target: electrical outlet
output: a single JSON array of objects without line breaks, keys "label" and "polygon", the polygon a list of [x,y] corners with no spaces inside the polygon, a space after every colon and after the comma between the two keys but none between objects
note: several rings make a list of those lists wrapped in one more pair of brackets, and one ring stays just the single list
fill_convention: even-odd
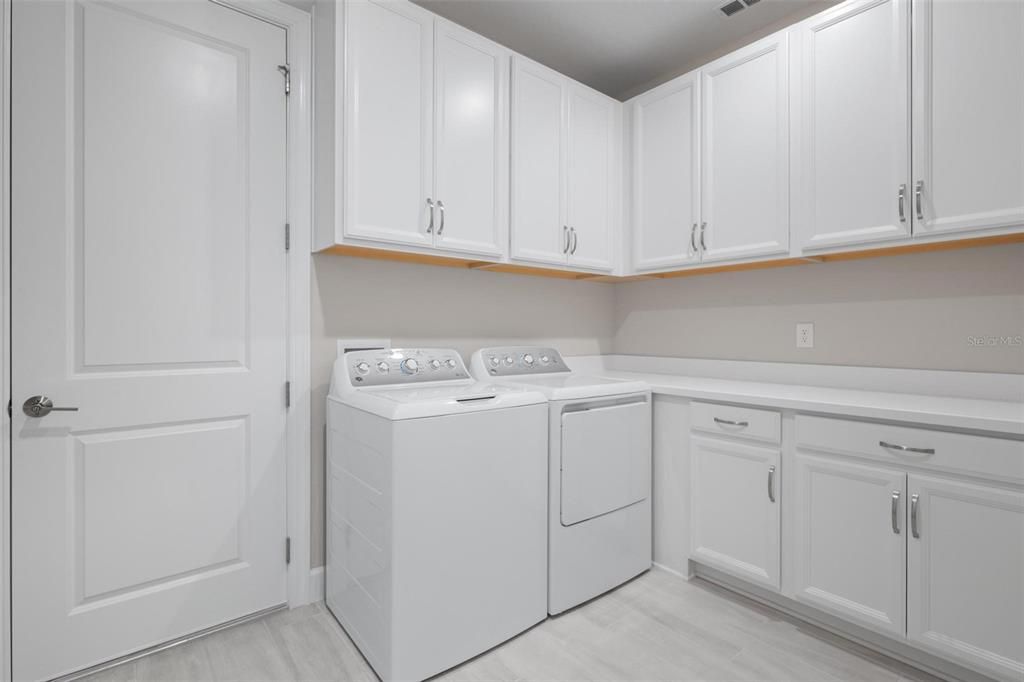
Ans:
[{"label": "electrical outlet", "polygon": [[796,348],[814,348],[814,323],[797,323],[796,328]]}]

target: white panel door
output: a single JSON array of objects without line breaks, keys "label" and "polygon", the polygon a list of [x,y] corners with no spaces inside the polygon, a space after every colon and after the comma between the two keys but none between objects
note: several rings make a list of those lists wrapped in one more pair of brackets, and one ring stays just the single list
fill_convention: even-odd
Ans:
[{"label": "white panel door", "polygon": [[645,499],[651,494],[651,404],[646,401],[569,411],[562,414],[560,474],[561,524],[568,526],[625,507]]},{"label": "white panel door", "polygon": [[728,572],[744,579],[775,590],[780,588],[780,518],[779,509],[780,479],[780,453],[778,449],[736,443],[719,439],[690,436],[691,470],[691,559]]},{"label": "white panel door", "polygon": [[936,653],[979,666],[1007,680],[1024,678],[1024,494],[1018,489],[1008,489],[911,474],[908,483],[911,504],[908,543],[908,639]]},{"label": "white panel door", "polygon": [[696,243],[696,233],[700,220],[700,178],[699,174],[700,140],[700,89],[699,72],[694,72],[680,77],[633,100],[633,184],[632,207],[633,257],[635,269],[646,270],[689,264],[699,260],[700,251]]},{"label": "white panel door", "polygon": [[[213,3],[68,2],[17,2],[13,8],[13,89],[12,210],[13,389],[12,518],[13,674],[19,681],[53,677],[285,602],[285,326],[286,256],[284,252],[286,101],[278,65],[287,61],[284,30]],[[31,418],[21,407],[31,396],[48,396],[57,406],[79,408]]]},{"label": "white panel door", "polygon": [[915,235],[987,228],[1024,226],[1024,3],[1015,0],[951,1],[915,1],[913,7],[913,109],[914,153],[913,159]]},{"label": "white panel door", "polygon": [[870,466],[798,451],[793,458],[795,487],[787,499],[794,505],[793,554],[795,598],[872,629],[902,638],[905,630],[906,566],[905,522],[906,476],[903,472],[879,466]]},{"label": "white panel door", "polygon": [[501,257],[507,245],[508,197],[508,168],[509,162],[507,100],[509,76],[509,57],[506,49],[447,21],[437,20],[435,39],[435,200],[438,204],[435,245],[449,250]]},{"label": "white panel door", "polygon": [[701,201],[703,261],[717,261],[788,252],[789,236],[789,122],[788,33],[778,33],[707,65],[702,71],[702,197]]},{"label": "white panel door", "polygon": [[433,242],[430,204],[433,200],[433,51],[434,15],[405,0],[350,0],[344,3],[345,86],[344,95],[344,160],[344,236],[395,244],[430,246]]},{"label": "white panel door", "polygon": [[568,229],[566,225],[565,194],[565,90],[567,82],[564,76],[517,56],[513,59],[511,141],[511,256],[516,259],[544,263],[565,264],[568,246]]},{"label": "white panel door", "polygon": [[794,231],[803,250],[909,237],[912,195],[909,187],[909,52],[908,5],[906,0],[864,0],[840,5],[801,24],[794,35]]},{"label": "white panel door", "polygon": [[568,92],[568,155],[567,159],[568,223],[570,231],[569,264],[581,267],[608,270],[612,268],[612,236],[616,218],[619,188],[616,170],[616,151],[619,132],[616,123],[616,102],[601,94],[571,82]]}]

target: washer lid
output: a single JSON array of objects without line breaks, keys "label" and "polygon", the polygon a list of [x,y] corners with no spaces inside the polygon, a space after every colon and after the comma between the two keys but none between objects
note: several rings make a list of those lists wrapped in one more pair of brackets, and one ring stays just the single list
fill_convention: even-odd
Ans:
[{"label": "washer lid", "polygon": [[460,414],[544,403],[546,399],[542,393],[522,387],[471,382],[467,383],[459,382],[459,386],[436,384],[431,386],[366,388],[339,396],[331,396],[330,400],[341,402],[388,419],[398,420]]}]

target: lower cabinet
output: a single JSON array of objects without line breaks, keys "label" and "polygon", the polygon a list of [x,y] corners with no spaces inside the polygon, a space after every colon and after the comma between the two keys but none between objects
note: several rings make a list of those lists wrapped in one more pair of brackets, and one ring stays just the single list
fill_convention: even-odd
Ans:
[{"label": "lower cabinet", "polygon": [[998,675],[1024,680],[1024,493],[991,486],[911,474],[908,487],[908,613],[907,636],[910,641],[941,656],[957,658]]},{"label": "lower cabinet", "polygon": [[690,436],[692,494],[691,499],[691,558],[759,585],[778,590],[780,585],[780,555],[779,474],[780,450],[773,448],[743,444],[724,439]]},{"label": "lower cabinet", "polygon": [[793,548],[795,598],[858,624],[891,635],[904,636],[906,609],[905,569],[906,561],[904,509],[907,474],[890,468],[850,463],[831,457],[798,452],[794,456],[795,489],[787,494],[787,503],[795,506]]}]

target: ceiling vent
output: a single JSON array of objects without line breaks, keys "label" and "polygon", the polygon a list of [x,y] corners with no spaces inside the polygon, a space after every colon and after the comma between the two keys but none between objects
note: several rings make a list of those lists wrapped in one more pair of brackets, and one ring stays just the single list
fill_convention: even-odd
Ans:
[{"label": "ceiling vent", "polygon": [[741,11],[759,2],[761,0],[734,0],[719,8],[727,17],[732,16]]}]

